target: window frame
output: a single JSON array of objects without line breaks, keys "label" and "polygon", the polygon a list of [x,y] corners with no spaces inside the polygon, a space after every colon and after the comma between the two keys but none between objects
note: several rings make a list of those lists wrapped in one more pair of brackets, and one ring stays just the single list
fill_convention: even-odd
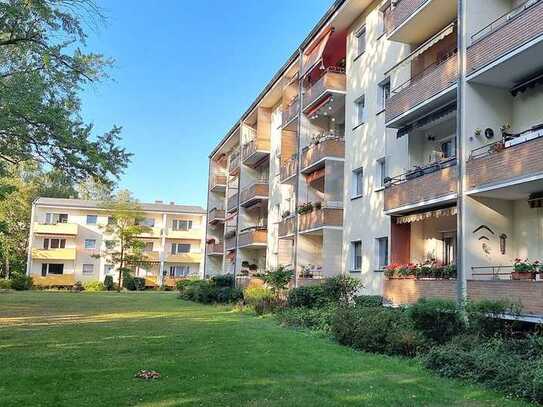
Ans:
[{"label": "window frame", "polygon": [[[98,215],[94,214],[87,214],[86,217],[86,224],[89,225],[97,225],[98,221]],[[90,222],[89,219],[94,219],[94,222]]]},{"label": "window frame", "polygon": [[[91,263],[85,263],[83,264],[82,265],[82,274],[88,275],[90,274],[94,274],[95,272],[95,265]],[[85,270],[86,268],[90,267],[91,271]]]},{"label": "window frame", "polygon": [[[84,249],[87,250],[93,250],[97,248],[97,240],[95,239],[84,239]],[[92,247],[87,244],[90,243],[93,242]]]},{"label": "window frame", "polygon": [[[356,55],[354,59],[355,60],[362,56],[366,52],[367,48],[367,29],[365,21],[357,30],[354,35],[355,36],[356,44]],[[364,45],[362,50],[361,47],[361,39],[363,39],[363,43]]]},{"label": "window frame", "polygon": [[376,191],[380,191],[384,189],[385,187],[385,179],[387,176],[387,162],[386,157],[382,157],[376,160],[377,167],[376,168],[377,172],[377,176],[376,179],[378,183],[376,186]]},{"label": "window frame", "polygon": [[366,96],[367,95],[363,94],[354,100],[356,114],[356,119],[353,128],[353,130],[367,123],[368,115],[366,103]]},{"label": "window frame", "polygon": [[[379,114],[385,111],[386,109],[386,103],[389,98],[390,98],[391,94],[391,81],[390,77],[386,77],[384,80],[378,83],[378,105],[377,114]],[[388,89],[388,97],[386,96],[387,92],[384,90]]]},{"label": "window frame", "polygon": [[[191,251],[191,246],[193,246],[189,243],[181,243],[173,242],[171,248],[171,253],[172,255],[190,253]],[[186,251],[180,251],[179,248],[181,247],[185,247],[188,246],[188,250]]]},{"label": "window frame", "polygon": [[[380,271],[384,270],[389,263],[389,236],[382,236],[384,237],[379,237],[375,239],[376,247],[376,271]],[[384,242],[385,244],[384,262],[383,260],[381,250],[382,246],[380,245]]]},{"label": "window frame", "polygon": [[[172,222],[172,230],[177,231],[189,231],[193,229],[193,222],[192,220],[182,219],[173,219]],[[185,223],[187,227],[181,227],[182,224]]]},{"label": "window frame", "polygon": [[[354,240],[356,241],[351,241],[350,248],[351,248],[350,271],[353,272],[361,272],[362,270],[362,241],[360,240]],[[358,257],[356,250],[357,248],[361,249]],[[357,265],[358,261],[359,259],[359,265],[358,263]]]},{"label": "window frame", "polygon": [[351,194],[351,199],[355,199],[360,198],[364,196],[364,169],[362,166],[352,170]]}]

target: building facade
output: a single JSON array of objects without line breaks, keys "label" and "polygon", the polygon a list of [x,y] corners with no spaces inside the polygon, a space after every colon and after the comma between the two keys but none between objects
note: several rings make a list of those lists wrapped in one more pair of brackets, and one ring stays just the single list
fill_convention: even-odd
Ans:
[{"label": "building facade", "polygon": [[[543,85],[543,0],[395,0],[391,1],[337,0],[330,9],[210,155],[206,274],[234,272],[238,278],[247,278],[252,272],[285,264],[297,271],[293,285],[313,284],[328,276],[346,272],[361,279],[368,294],[383,294],[392,304],[411,303],[421,297],[508,298],[522,302],[526,316],[543,316],[543,283],[538,273],[520,276],[514,270],[515,259],[543,260]],[[433,264],[456,266],[459,278],[385,278],[384,268],[390,265]]]},{"label": "building facade", "polygon": [[[109,217],[108,212],[99,202],[75,199],[39,198],[33,205],[27,269],[27,274],[33,277],[34,284],[40,286],[71,286],[76,282],[103,281],[106,275],[112,275],[116,282],[118,274],[116,267],[106,255],[108,242],[111,238],[105,230]],[[127,265],[134,270],[136,276],[145,278],[148,288],[163,285],[172,286],[177,279],[192,276],[203,277],[203,259],[206,217],[205,211],[202,207],[179,205],[174,203],[166,204],[158,201],[150,204],[144,203],[140,204],[144,224],[150,228],[138,238],[145,242],[144,261],[135,265]]]}]

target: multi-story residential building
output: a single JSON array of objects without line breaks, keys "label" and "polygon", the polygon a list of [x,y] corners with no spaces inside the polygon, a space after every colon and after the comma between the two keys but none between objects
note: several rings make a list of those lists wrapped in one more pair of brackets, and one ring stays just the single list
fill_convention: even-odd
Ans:
[{"label": "multi-story residential building", "polygon": [[[40,286],[71,286],[77,281],[103,281],[106,275],[112,275],[116,281],[118,273],[107,254],[107,245],[111,238],[105,228],[109,218],[108,210],[98,202],[76,199],[38,198],[33,205],[27,269],[27,274],[33,277],[34,284]],[[145,242],[144,255],[144,262],[127,266],[135,271],[135,275],[146,279],[146,285],[150,287],[163,285],[168,286],[174,285],[176,279],[203,275],[203,251],[205,236],[206,215],[204,208],[157,201],[153,203],[140,203],[143,222],[149,229],[139,238]]]},{"label": "multi-story residential building", "polygon": [[[235,272],[237,276],[247,274],[247,264],[258,269],[288,264],[296,270],[295,286],[340,273],[349,273],[362,279],[367,293],[382,294],[392,303],[410,303],[421,297],[506,298],[522,301],[527,316],[543,316],[543,283],[539,275],[523,281],[512,271],[515,259],[543,260],[543,58],[543,0],[374,0],[337,0],[210,156],[210,177],[208,237],[216,242],[207,252],[207,273]],[[458,267],[458,280],[385,278],[383,270],[388,263],[422,263],[429,260]],[[226,214],[213,220],[212,214]]]}]

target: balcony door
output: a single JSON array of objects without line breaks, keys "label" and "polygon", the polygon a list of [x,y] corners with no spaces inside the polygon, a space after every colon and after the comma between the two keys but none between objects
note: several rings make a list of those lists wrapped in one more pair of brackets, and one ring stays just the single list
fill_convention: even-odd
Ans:
[{"label": "balcony door", "polygon": [[457,243],[456,232],[444,232],[442,237],[443,247],[443,255],[442,260],[445,265],[454,264],[456,263],[456,257]]}]

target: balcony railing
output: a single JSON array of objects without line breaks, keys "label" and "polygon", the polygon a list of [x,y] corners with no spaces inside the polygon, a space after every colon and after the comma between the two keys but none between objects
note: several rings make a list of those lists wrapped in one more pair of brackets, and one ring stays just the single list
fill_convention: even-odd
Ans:
[{"label": "balcony railing", "polygon": [[267,227],[254,227],[249,230],[241,231],[239,237],[238,243],[238,247],[242,248],[245,247],[252,247],[265,246],[267,243]]},{"label": "balcony railing", "polygon": [[443,161],[433,163],[423,167],[418,167],[408,172],[386,180],[385,186],[384,207],[386,211],[435,200],[456,193],[457,189],[456,162],[456,158],[450,158]]},{"label": "balcony railing", "polygon": [[226,238],[225,236],[225,241],[224,246],[226,250],[232,250],[236,249],[236,241],[237,243],[236,235]]},{"label": "balcony railing", "polygon": [[285,109],[283,110],[282,115],[282,126],[284,127],[292,121],[298,115],[299,107],[299,98],[300,97],[296,96],[291,100],[290,100]]},{"label": "balcony railing", "polygon": [[[343,209],[340,204],[334,205],[329,203],[321,205],[323,206],[319,209],[314,209],[308,213],[299,214],[298,219],[298,231],[303,232],[328,227],[342,227],[343,223]],[[336,206],[338,207],[331,207]]]},{"label": "balcony railing", "polygon": [[391,12],[390,19],[390,26],[391,24],[390,31],[392,31],[398,27],[413,15],[422,5],[429,0],[398,0],[394,8]]},{"label": "balcony railing", "polygon": [[293,156],[293,157],[287,160],[282,162],[280,168],[280,180],[282,183],[285,182],[296,175],[297,171],[298,158],[297,156]]},{"label": "balcony railing", "polygon": [[219,222],[223,222],[225,219],[225,210],[221,208],[214,208],[209,211],[208,218],[208,222],[212,224],[215,223]]},{"label": "balcony railing", "polygon": [[435,63],[429,66],[421,72],[413,76],[409,79],[392,90],[391,96],[386,103],[386,121],[388,122],[397,118],[444,91],[456,83],[458,75],[457,58],[457,50],[451,50],[447,59]]},{"label": "balcony railing", "polygon": [[67,248],[45,249],[41,249],[33,248],[31,252],[33,260],[67,260],[72,261],[76,259],[76,248]]},{"label": "balcony railing", "polygon": [[67,287],[75,285],[75,275],[72,273],[68,274],[64,274],[58,275],[51,274],[46,276],[32,275],[33,281],[33,285],[40,287]]},{"label": "balcony railing", "polygon": [[343,138],[331,136],[329,138],[325,138],[318,142],[318,143],[304,148],[302,152],[302,173],[308,174],[309,173],[324,166],[324,160],[328,158],[340,159],[344,159],[345,155],[345,146]]},{"label": "balcony railing", "polygon": [[76,236],[78,233],[78,225],[73,223],[62,223],[50,224],[34,223],[34,234],[53,235],[57,235]]},{"label": "balcony railing", "polygon": [[245,143],[242,147],[242,160],[244,164],[250,167],[254,168],[255,165],[261,162],[261,161],[265,156],[269,155],[270,146],[270,142],[260,137],[256,137]]},{"label": "balcony railing", "polygon": [[173,263],[200,263],[202,259],[202,254],[199,252],[189,252],[191,253],[186,253],[168,254],[166,257],[166,262]]},{"label": "balcony railing", "polygon": [[502,182],[543,173],[543,161],[539,158],[543,156],[543,124],[516,134],[505,134],[502,140],[478,148],[473,150],[469,159],[466,164],[467,183],[469,188],[475,188],[482,185]]},{"label": "balcony railing", "polygon": [[222,255],[224,252],[224,242],[221,242],[217,243],[208,243],[207,246],[207,254],[210,255]]},{"label": "balcony railing", "polygon": [[[520,6],[503,15],[479,31],[472,35],[471,40],[472,44],[467,50],[466,62],[467,66],[467,72],[472,73],[504,56],[509,53],[518,49],[525,44],[543,34],[543,24],[540,23],[543,18],[543,0],[529,0]],[[534,65],[534,69],[537,69],[537,65]]]},{"label": "balcony railing", "polygon": [[296,218],[293,216],[288,216],[290,217],[283,218],[281,222],[279,222],[278,229],[278,234],[279,238],[290,237],[288,236],[293,236],[295,232]]},{"label": "balcony railing", "polygon": [[311,86],[305,90],[303,101],[304,110],[320,98],[329,93],[345,93],[346,89],[346,84],[345,71],[343,68],[335,67],[329,67],[324,73],[322,77]]},{"label": "balcony railing", "polygon": [[268,199],[269,193],[269,182],[267,178],[256,181],[241,191],[240,198],[240,205],[247,207],[251,206],[260,201]]},{"label": "balcony railing", "polygon": [[227,198],[227,211],[228,213],[232,213],[236,211],[238,207],[238,195],[236,192],[235,194]]},{"label": "balcony railing", "polygon": [[238,173],[240,168],[240,153],[238,152],[234,152],[230,157],[229,164],[228,169],[229,167],[229,173],[230,175],[234,175]]},{"label": "balcony railing", "polygon": [[211,179],[211,183],[210,188],[211,191],[215,191],[224,190],[226,187],[227,178],[226,175],[222,175],[214,174]]}]

